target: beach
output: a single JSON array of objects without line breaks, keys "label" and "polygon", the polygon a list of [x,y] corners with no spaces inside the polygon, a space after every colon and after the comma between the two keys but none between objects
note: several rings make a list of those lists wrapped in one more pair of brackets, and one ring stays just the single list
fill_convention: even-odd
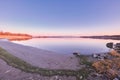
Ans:
[{"label": "beach", "polygon": [[78,69],[77,64],[78,66],[78,62],[77,60],[74,56],[59,54],[55,53],[51,51],[44,50],[32,47],[20,45],[18,44],[12,43],[8,41],[0,41],[0,47],[1,47],[7,51],[11,54],[29,63],[34,66],[40,67],[40,68],[55,69],[70,69],[74,70]]},{"label": "beach", "polygon": [[[20,45],[18,44],[12,43],[6,40],[0,40],[0,47],[2,48],[11,54],[28,63],[33,66],[41,68],[48,70],[48,69],[53,70],[59,69],[62,70],[77,70],[78,68],[78,61],[75,57],[75,56],[66,55],[54,53],[55,52],[40,49],[32,47]],[[58,78],[58,77],[63,80],[76,80],[76,77],[74,76],[68,76],[70,77],[56,75],[49,77],[51,76],[44,76],[40,75],[40,74],[22,71],[21,69],[16,68],[13,66],[8,65],[8,63],[5,63],[7,62],[1,59],[0,60],[0,79],[5,80],[42,80],[40,79],[45,80],[57,80]]]}]

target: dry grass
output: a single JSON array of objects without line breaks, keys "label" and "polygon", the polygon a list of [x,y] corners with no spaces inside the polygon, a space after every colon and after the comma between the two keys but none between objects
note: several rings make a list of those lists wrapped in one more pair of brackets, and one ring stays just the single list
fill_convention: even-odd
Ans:
[{"label": "dry grass", "polygon": [[120,53],[118,53],[114,50],[113,49],[110,53],[110,55],[114,56],[115,57],[120,57]]},{"label": "dry grass", "polygon": [[118,72],[118,71],[120,68],[120,54],[115,51],[111,51],[110,54],[110,55],[114,57],[111,59],[107,59],[99,61],[94,62],[92,65],[96,70],[98,73],[104,73],[111,79],[115,78],[117,76]]}]

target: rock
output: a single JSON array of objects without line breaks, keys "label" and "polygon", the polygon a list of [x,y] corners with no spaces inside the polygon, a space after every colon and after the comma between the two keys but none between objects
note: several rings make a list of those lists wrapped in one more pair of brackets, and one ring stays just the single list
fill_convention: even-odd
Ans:
[{"label": "rock", "polygon": [[97,75],[95,74],[90,75],[93,77],[97,77]]},{"label": "rock", "polygon": [[58,78],[58,76],[55,76],[55,79],[57,80]]},{"label": "rock", "polygon": [[108,57],[106,56],[104,56],[104,59],[108,59]]},{"label": "rock", "polygon": [[93,57],[96,58],[99,56],[97,54],[93,54]]},{"label": "rock", "polygon": [[97,74],[95,75],[99,77],[103,75],[96,73]]},{"label": "rock", "polygon": [[113,42],[109,42],[111,43],[107,43],[106,46],[107,47],[111,49],[113,48]]},{"label": "rock", "polygon": [[100,57],[99,56],[98,60],[104,60],[104,58]]},{"label": "rock", "polygon": [[119,54],[120,52],[120,43],[116,43],[114,47],[114,50],[118,52]]},{"label": "rock", "polygon": [[116,46],[119,50],[120,48],[120,43],[116,43],[115,48]]},{"label": "rock", "polygon": [[8,70],[4,73],[8,73],[12,70]]},{"label": "rock", "polygon": [[80,79],[83,79],[83,76],[80,76]]},{"label": "rock", "polygon": [[120,80],[118,78],[114,78],[113,80]]},{"label": "rock", "polygon": [[120,75],[118,73],[117,78],[120,80]]},{"label": "rock", "polygon": [[76,52],[74,52],[73,55],[77,56],[80,55]]}]

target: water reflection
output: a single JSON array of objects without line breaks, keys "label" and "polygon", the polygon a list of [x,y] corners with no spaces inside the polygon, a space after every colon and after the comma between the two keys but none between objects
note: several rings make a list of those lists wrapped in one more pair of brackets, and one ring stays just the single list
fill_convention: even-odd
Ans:
[{"label": "water reflection", "polygon": [[110,42],[114,42],[115,43],[119,42],[119,40],[107,40],[97,39],[81,38],[32,38],[34,39],[30,39],[25,41],[11,41],[19,44],[21,44],[31,46],[39,48],[48,50],[53,51],[58,53],[67,54],[72,54],[74,52],[80,52],[82,54],[89,54],[96,53],[107,52],[109,50],[106,46],[106,43]]},{"label": "water reflection", "polygon": [[8,40],[10,41],[23,41],[32,39],[32,37],[30,38],[12,38]]}]

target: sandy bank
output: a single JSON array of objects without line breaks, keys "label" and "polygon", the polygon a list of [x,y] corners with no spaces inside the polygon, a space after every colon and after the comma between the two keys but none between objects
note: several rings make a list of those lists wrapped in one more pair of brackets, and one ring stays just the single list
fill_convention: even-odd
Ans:
[{"label": "sandy bank", "polygon": [[13,55],[20,58],[21,59],[31,64],[31,65],[36,66],[41,68],[54,69],[74,69],[72,70],[78,69],[78,63],[77,59],[73,56],[72,57],[67,55],[59,54],[53,52],[40,49],[32,47],[20,45],[18,44],[12,43],[8,41],[1,41],[0,39],[0,47],[1,47],[6,50]]},{"label": "sandy bank", "polygon": [[57,80],[56,77],[63,80],[76,80],[76,77],[72,76],[66,77],[68,76],[57,76],[59,75],[55,76],[57,75],[53,76],[49,77],[50,76],[44,76],[34,73],[27,73],[13,67],[6,64],[6,62],[1,59],[0,60],[0,80]]}]

